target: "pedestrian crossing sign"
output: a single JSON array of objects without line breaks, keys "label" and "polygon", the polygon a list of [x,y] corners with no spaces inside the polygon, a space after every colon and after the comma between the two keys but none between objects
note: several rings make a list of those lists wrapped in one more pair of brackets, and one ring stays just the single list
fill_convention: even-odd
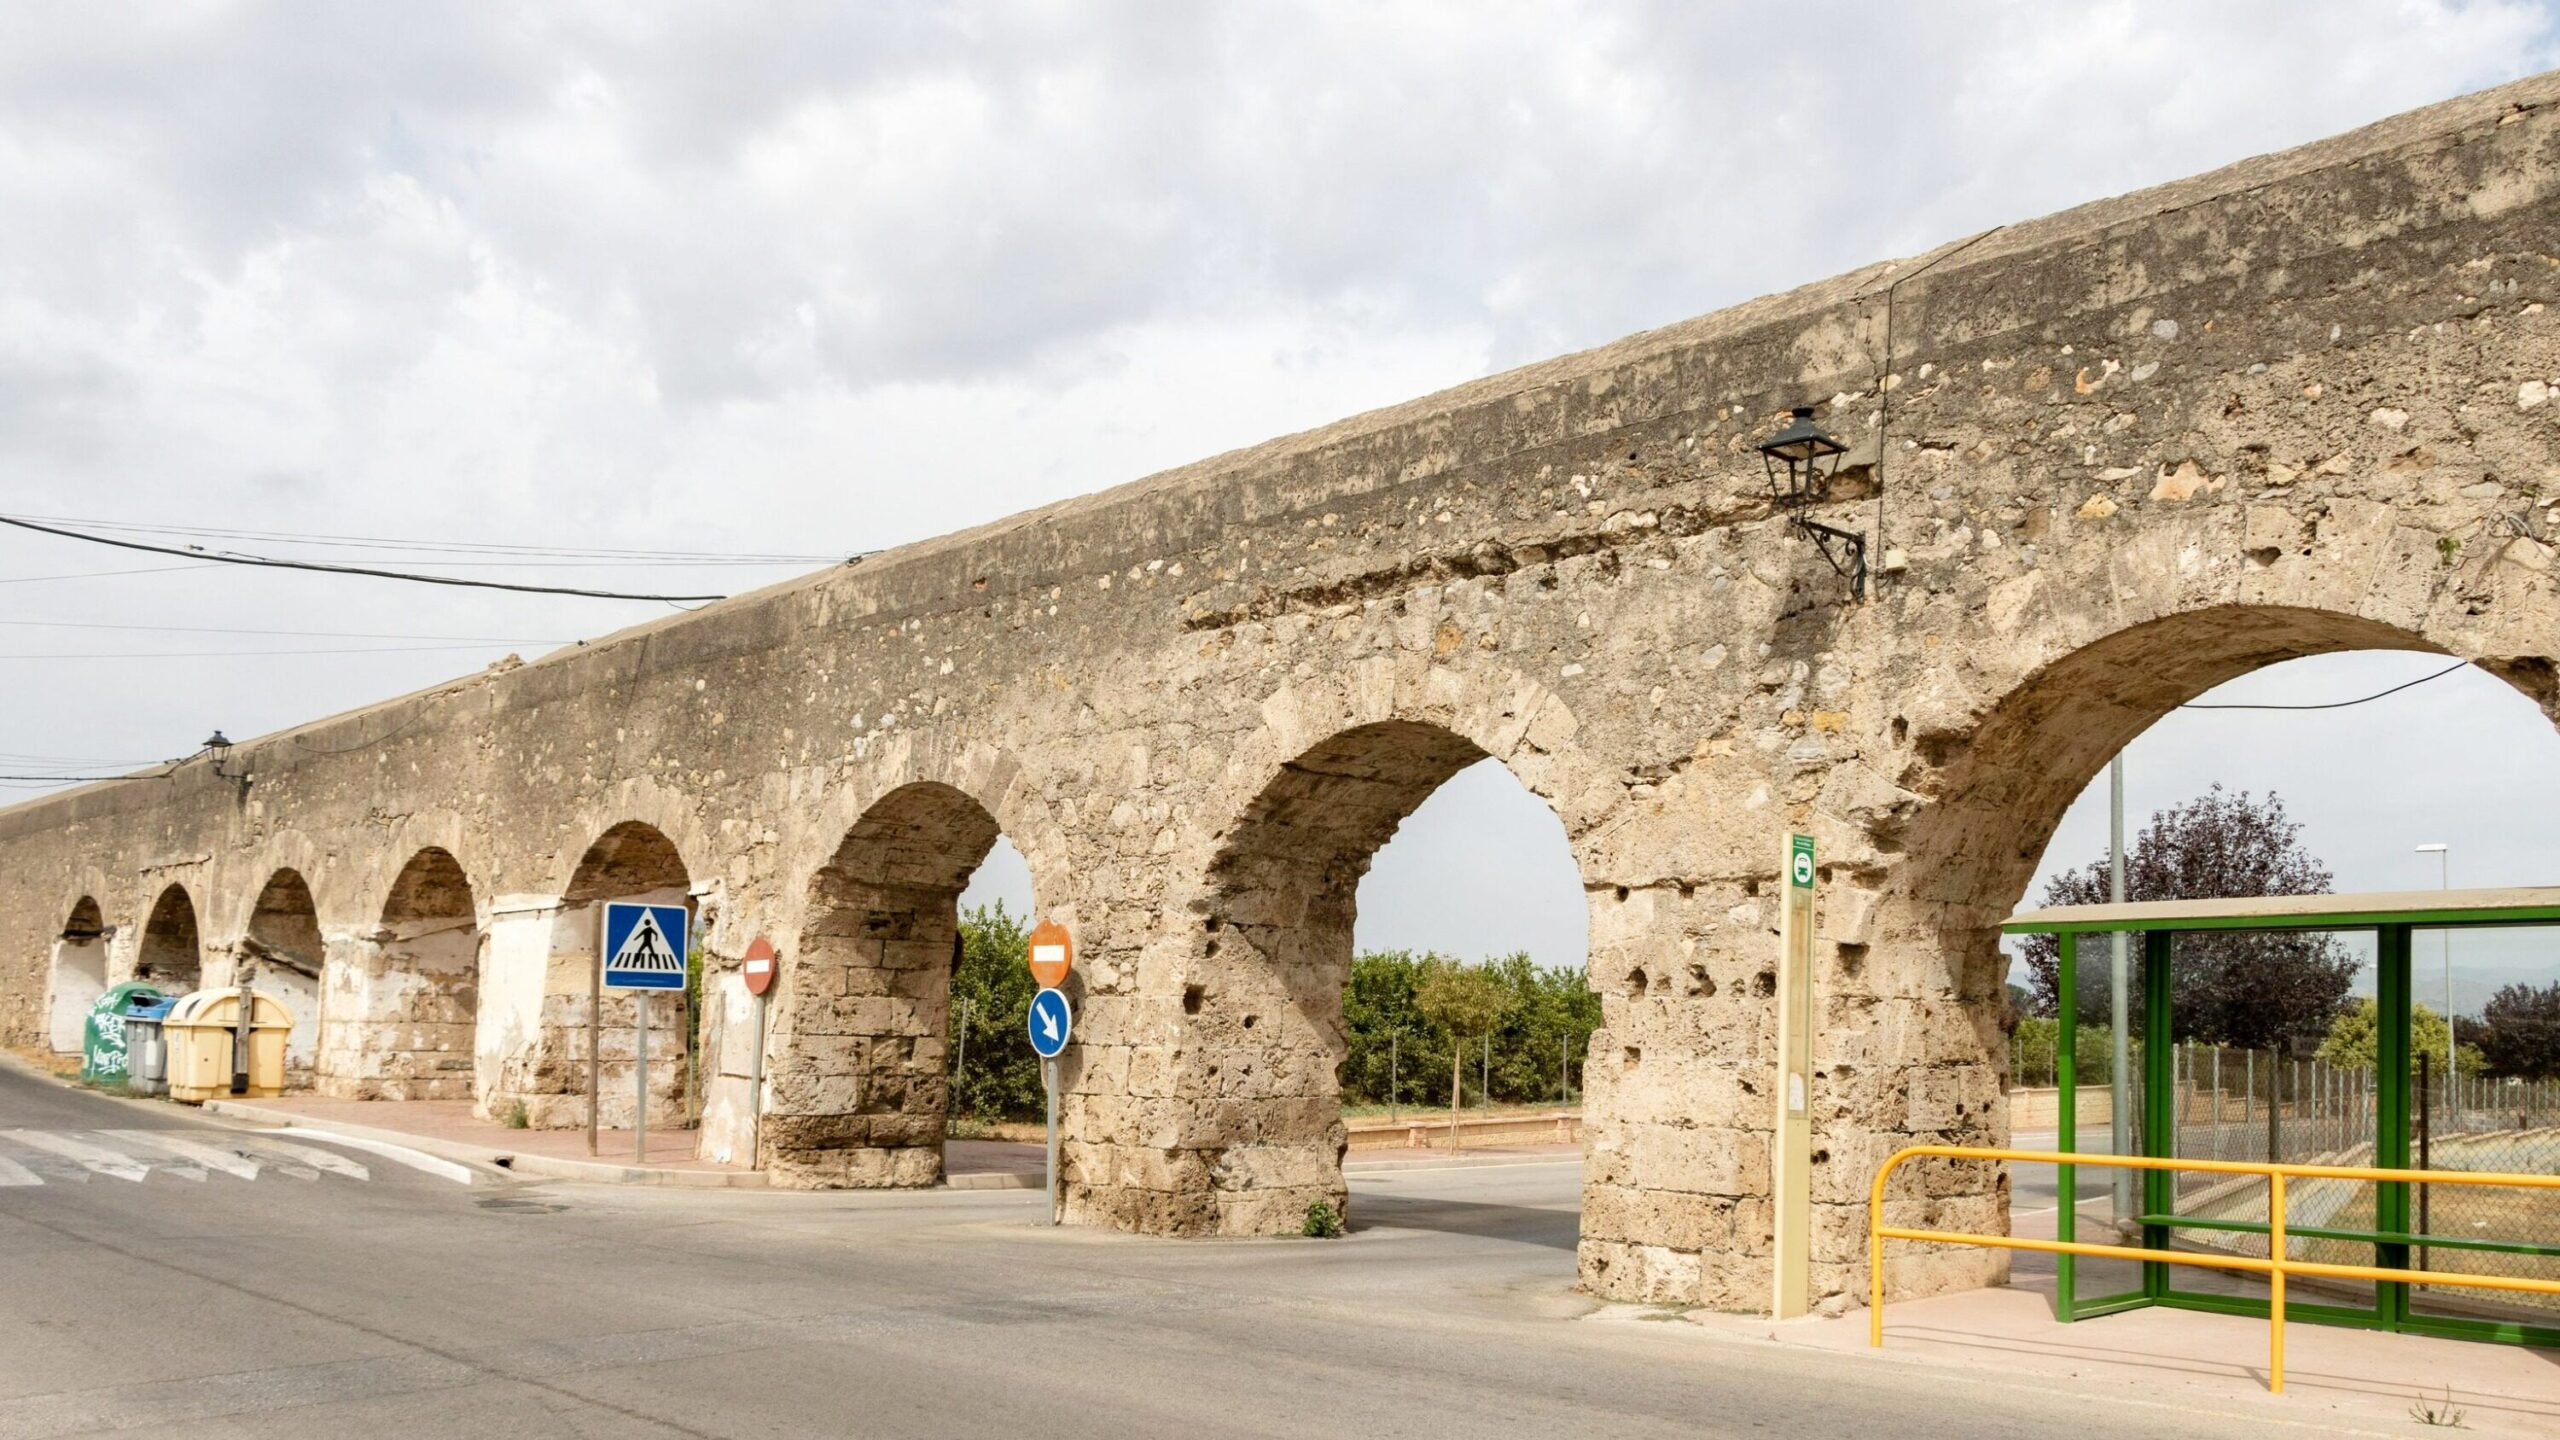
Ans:
[{"label": "pedestrian crossing sign", "polygon": [[631,990],[682,990],[686,982],[687,912],[684,906],[609,901],[604,907],[602,953],[604,958],[603,985],[608,988]]}]

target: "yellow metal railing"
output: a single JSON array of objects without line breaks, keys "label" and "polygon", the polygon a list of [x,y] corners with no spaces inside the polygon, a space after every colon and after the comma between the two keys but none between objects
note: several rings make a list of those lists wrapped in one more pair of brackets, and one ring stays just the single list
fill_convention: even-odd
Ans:
[{"label": "yellow metal railing", "polygon": [[[2268,1276],[2270,1291],[2269,1390],[2283,1392],[2286,1280],[2293,1275],[2560,1295],[2560,1281],[2293,1260],[2287,1257],[2286,1190],[2288,1178],[2335,1179],[2355,1182],[2498,1186],[2560,1190],[2560,1176],[2180,1159],[1922,1144],[1898,1151],[1880,1167],[1871,1187],[1869,1204],[1870,1346],[1882,1347],[1884,1291],[1883,1242],[1888,1239],[2110,1258],[2256,1273]],[[1984,1236],[1886,1226],[1882,1219],[1887,1185],[1895,1169],[1908,1160],[1929,1157],[2264,1176],[2269,1183],[2268,1258],[2007,1236]]]}]

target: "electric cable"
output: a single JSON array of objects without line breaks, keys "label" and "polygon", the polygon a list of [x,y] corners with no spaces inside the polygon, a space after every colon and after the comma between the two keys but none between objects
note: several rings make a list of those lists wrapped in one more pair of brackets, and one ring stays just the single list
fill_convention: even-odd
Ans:
[{"label": "electric cable", "polygon": [[94,622],[0,619],[0,626],[166,633],[179,633],[310,638],[367,639],[414,641],[440,641],[497,644],[557,645],[575,642],[537,637],[513,637],[426,635],[385,632],[354,632],[194,626],[171,626]]},{"label": "electric cable", "polygon": [[598,590],[450,576],[431,575],[358,566],[178,548],[66,529],[17,517],[0,515],[0,525],[123,549],[257,568],[282,569],[386,579],[441,586],[604,599],[668,602],[706,602],[728,598],[723,595],[678,595]]},{"label": "electric cable", "polygon": [[698,563],[766,564],[833,563],[845,558],[841,555],[786,552],[728,552],[432,540],[309,532],[290,532],[52,516],[24,516],[41,523],[144,534],[177,535],[342,548],[371,548],[463,554],[519,554],[538,557],[571,558],[610,557],[640,561],[688,561]]},{"label": "electric cable", "polygon": [[2467,667],[2471,662],[2465,660],[2431,673],[2365,696],[2343,701],[2309,704],[2247,703],[2187,703],[2176,708],[2192,710],[2315,711],[2341,709],[2372,702],[2443,677]]}]

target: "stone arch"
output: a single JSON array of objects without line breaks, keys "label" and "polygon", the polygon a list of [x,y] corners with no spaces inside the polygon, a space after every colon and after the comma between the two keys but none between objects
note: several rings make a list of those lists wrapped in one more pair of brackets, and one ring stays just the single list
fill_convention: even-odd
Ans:
[{"label": "stone arch", "polygon": [[[1854,1158],[1832,1198],[1845,1216],[1862,1199],[1864,1180],[1891,1150],[1908,1143],[2007,1143],[2001,1015],[2006,968],[1996,925],[2016,908],[2063,813],[2113,756],[2176,707],[2231,679],[2283,661],[2349,650],[2404,650],[2455,656],[2467,647],[2407,624],[2310,604],[2203,603],[2037,650],[2039,663],[1987,688],[1998,697],[1962,722],[1914,727],[1901,782],[1917,804],[1882,828],[1865,826],[1898,864],[1879,894],[1851,896],[1855,908],[1872,905],[1871,958],[1853,977],[1839,966],[1823,978],[1860,1032],[1817,1045],[1817,1092],[1826,1087],[1824,1047],[1891,1081],[1899,1095],[1852,1105],[1823,1138],[1829,1155]],[[1888,1286],[1897,1296],[1993,1284],[2003,1268],[1996,1252],[1914,1250],[1892,1258]],[[1929,1200],[1928,1224],[1950,1229],[2004,1228],[2007,1177],[1950,1174]],[[1844,1222],[1816,1241],[1815,1293],[1857,1294],[1864,1285],[1863,1248]],[[2473,659],[2551,713],[2551,657],[2513,654]]]},{"label": "stone arch", "polygon": [[[1148,1011],[1165,1025],[1171,1044],[1117,1058],[1087,1049],[1079,1063],[1105,1080],[1125,1066],[1130,1096],[1114,1103],[1078,1096],[1070,1132],[1116,1144],[1079,1146],[1067,1168],[1070,1205],[1137,1228],[1185,1233],[1294,1234],[1312,1200],[1344,1205],[1339,1069],[1357,887],[1374,854],[1412,810],[1462,768],[1491,757],[1559,813],[1587,894],[1594,888],[1583,838],[1604,800],[1574,742],[1575,717],[1543,687],[1497,666],[1455,667],[1408,655],[1364,661],[1332,683],[1283,692],[1263,705],[1268,728],[1249,738],[1230,774],[1228,820],[1210,835],[1177,924],[1148,959]],[[1070,1076],[1070,1090],[1093,1088],[1091,1073]]]},{"label": "stone arch", "polygon": [[374,926],[343,961],[328,966],[322,999],[324,1020],[317,1087],[324,1094],[357,1099],[458,1100],[475,1098],[475,1037],[483,938],[469,877],[450,851],[436,845],[418,849],[394,877]]},{"label": "stone arch", "polygon": [[109,932],[98,900],[85,893],[74,902],[53,944],[49,970],[47,1010],[47,1042],[56,1054],[77,1054],[83,1047],[85,1015],[107,986]]},{"label": "stone arch", "polygon": [[1930,772],[1912,787],[1932,799],[1910,822],[1907,844],[1911,893],[1929,904],[1936,921],[1930,952],[1946,967],[1936,980],[1960,996],[1997,993],[2001,963],[1994,927],[2016,906],[2052,831],[2070,804],[2113,755],[2177,706],[2228,680],[2281,661],[2346,650],[2389,649],[2449,653],[2447,647],[2399,626],[2338,611],[2289,606],[2215,605],[2174,612],[2091,639],[2019,679],[1963,734],[1920,737],[1917,759]]},{"label": "stone arch", "polygon": [[685,997],[679,992],[604,992],[600,1012],[591,998],[605,902],[620,900],[696,907],[691,866],[667,832],[644,820],[625,819],[604,827],[584,849],[544,920],[540,963],[510,965],[502,974],[483,971],[480,993],[481,1112],[496,1119],[522,1102],[527,1124],[538,1129],[583,1126],[589,1119],[589,1028],[598,1028],[594,1074],[597,1122],[608,1128],[629,1128],[635,1116],[634,1071],[640,1006],[647,1006],[651,1036],[649,1121],[663,1131],[687,1120],[684,1057],[693,1039],[685,1033]]},{"label": "stone arch", "polygon": [[326,956],[317,903],[301,870],[287,866],[274,871],[259,890],[246,920],[234,970],[235,981],[281,995],[295,1022],[287,1040],[287,1069],[302,1070],[312,1066],[318,1049],[322,978]]},{"label": "stone arch", "polygon": [[134,978],[152,984],[171,994],[197,989],[203,979],[202,945],[195,904],[183,884],[172,882],[159,891],[143,925],[136,952]]},{"label": "stone arch", "polygon": [[959,942],[958,896],[995,844],[1001,829],[990,809],[959,788],[936,781],[915,781],[893,788],[864,811],[810,881],[802,926],[774,1004],[773,1077],[761,1142],[764,1162],[783,1182],[817,1186],[875,1187],[931,1184],[940,1179],[949,1090],[947,1062],[950,985]]}]

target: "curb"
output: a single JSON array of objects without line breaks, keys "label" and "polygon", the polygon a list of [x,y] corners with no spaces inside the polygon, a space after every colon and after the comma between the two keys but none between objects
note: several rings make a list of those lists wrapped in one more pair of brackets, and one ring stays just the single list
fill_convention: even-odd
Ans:
[{"label": "curb", "polygon": [[1035,1190],[1045,1188],[1045,1174],[1014,1171],[985,1171],[946,1176],[940,1187],[952,1190]]},{"label": "curb", "polygon": [[768,1178],[760,1171],[698,1171],[529,1154],[508,1149],[416,1135],[412,1133],[321,1119],[241,1101],[212,1100],[200,1107],[205,1113],[280,1127],[331,1131],[400,1146],[461,1163],[483,1167],[504,1175],[634,1185],[649,1185],[684,1188],[765,1188]]}]

